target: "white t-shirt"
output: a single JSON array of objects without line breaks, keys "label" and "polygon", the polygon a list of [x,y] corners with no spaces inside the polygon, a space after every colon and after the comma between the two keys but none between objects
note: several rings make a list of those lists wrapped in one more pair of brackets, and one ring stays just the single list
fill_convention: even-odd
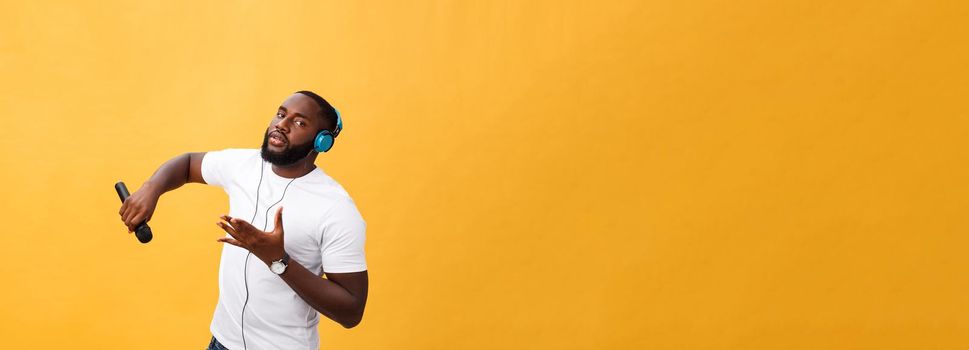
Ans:
[{"label": "white t-shirt", "polygon": [[[248,221],[259,230],[273,231],[276,210],[282,205],[285,249],[292,259],[316,274],[358,272],[367,270],[364,251],[366,224],[349,195],[341,186],[318,167],[302,177],[292,179],[279,176],[272,171],[272,165],[262,160],[259,149],[228,149],[207,153],[202,160],[201,173],[206,183],[222,187],[229,196],[230,216]],[[318,312],[305,302],[277,275],[270,271],[267,265],[254,255],[248,257],[248,250],[224,243],[219,270],[219,298],[210,328],[211,332],[222,344],[231,349],[244,349],[243,334],[246,349],[319,349]]]}]

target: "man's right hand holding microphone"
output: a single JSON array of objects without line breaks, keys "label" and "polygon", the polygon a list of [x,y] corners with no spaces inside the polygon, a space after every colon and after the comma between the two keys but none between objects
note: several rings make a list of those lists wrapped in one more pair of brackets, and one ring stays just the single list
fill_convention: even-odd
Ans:
[{"label": "man's right hand holding microphone", "polygon": [[154,190],[150,183],[147,183],[130,196],[123,182],[118,182],[115,186],[117,192],[123,203],[119,211],[122,220],[127,227],[129,232],[136,232],[136,235],[141,243],[147,243],[151,240],[152,236],[150,229],[147,225],[153,214],[162,192]]}]

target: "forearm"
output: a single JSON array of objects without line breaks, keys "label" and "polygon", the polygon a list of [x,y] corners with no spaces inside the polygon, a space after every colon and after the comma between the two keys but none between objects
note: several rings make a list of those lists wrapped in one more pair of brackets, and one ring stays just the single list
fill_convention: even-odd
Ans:
[{"label": "forearm", "polygon": [[[369,281],[367,271],[344,273],[326,273],[326,279],[308,270],[295,259],[288,259],[286,270],[278,276],[307,303],[317,311],[347,328],[355,327],[362,318],[367,298]],[[276,211],[274,231],[268,232],[260,231],[244,220],[223,215],[217,225],[232,237],[217,238],[219,242],[231,244],[249,251],[267,265],[272,266],[272,262],[285,256],[282,211],[281,207]]]},{"label": "forearm", "polygon": [[[179,187],[188,182],[191,174],[193,158],[191,153],[187,153],[178,156],[162,164],[148,180],[136,191],[124,201],[118,213],[130,232],[135,231],[139,224],[151,219],[160,196],[164,193]],[[201,157],[195,157],[200,164]]]},{"label": "forearm", "polygon": [[143,188],[149,189],[159,195],[180,187],[189,181],[190,156],[189,152],[175,157],[162,164],[143,185]]},{"label": "forearm", "polygon": [[351,328],[357,325],[362,318],[366,297],[365,292],[360,295],[354,295],[341,285],[331,280],[322,278],[311,272],[294,260],[290,260],[287,269],[280,277],[307,303],[322,314],[346,328]]}]

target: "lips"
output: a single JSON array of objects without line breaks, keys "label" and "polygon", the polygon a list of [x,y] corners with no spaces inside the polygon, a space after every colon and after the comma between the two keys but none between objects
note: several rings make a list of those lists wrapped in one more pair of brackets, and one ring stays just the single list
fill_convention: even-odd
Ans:
[{"label": "lips", "polygon": [[285,137],[281,134],[277,132],[272,132],[269,136],[269,144],[270,144],[277,147],[285,146],[288,142]]}]

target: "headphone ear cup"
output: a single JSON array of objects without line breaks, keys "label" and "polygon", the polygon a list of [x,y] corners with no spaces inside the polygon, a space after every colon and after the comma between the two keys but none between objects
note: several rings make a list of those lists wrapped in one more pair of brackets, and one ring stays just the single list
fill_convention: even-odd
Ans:
[{"label": "headphone ear cup", "polygon": [[317,153],[324,153],[330,150],[334,143],[334,138],[329,130],[322,130],[317,136],[314,141],[314,147]]}]

